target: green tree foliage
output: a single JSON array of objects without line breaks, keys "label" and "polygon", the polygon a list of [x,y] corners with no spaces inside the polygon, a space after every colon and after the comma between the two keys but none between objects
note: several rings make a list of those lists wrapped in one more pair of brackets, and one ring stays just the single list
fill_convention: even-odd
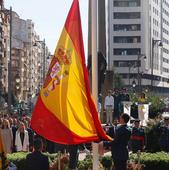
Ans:
[{"label": "green tree foliage", "polygon": [[124,87],[124,83],[123,83],[121,75],[117,73],[114,73],[113,77],[114,83],[114,88],[120,88]]},{"label": "green tree foliage", "polygon": [[146,127],[145,126],[146,140],[146,150],[149,152],[155,152],[160,151],[159,141],[160,135],[158,128],[158,126],[161,120],[159,117],[156,117],[156,118],[149,120]]},{"label": "green tree foliage", "polygon": [[[144,103],[150,104],[149,109],[149,116],[150,118],[154,118],[159,114],[157,113],[162,112],[165,107],[165,104],[161,97],[156,95],[152,93],[147,93],[146,92],[145,97]],[[138,112],[136,103],[139,103],[140,101],[140,94],[132,93],[131,91],[130,95],[130,99],[133,103],[131,110],[132,108],[132,112],[134,112],[137,116]],[[133,115],[133,117],[138,117],[134,115]]]},{"label": "green tree foliage", "polygon": [[151,103],[149,110],[149,114],[151,118],[155,118],[153,117],[157,116],[158,111],[159,112],[163,112],[162,111],[165,107],[165,103],[164,102],[161,98],[160,96],[154,95],[152,94],[147,96],[147,101]]}]

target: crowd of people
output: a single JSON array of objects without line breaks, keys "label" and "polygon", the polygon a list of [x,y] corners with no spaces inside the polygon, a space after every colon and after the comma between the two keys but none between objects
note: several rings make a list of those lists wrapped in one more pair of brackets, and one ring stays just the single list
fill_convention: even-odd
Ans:
[{"label": "crowd of people", "polygon": [[7,114],[0,114],[0,142],[2,142],[3,148],[4,153],[7,154],[18,152],[32,152],[32,154],[28,154],[27,157],[28,170],[48,170],[49,168],[49,162],[46,156],[42,155],[42,152],[56,153],[59,151],[63,153],[68,152],[70,156],[69,161],[69,167],[70,169],[74,169],[77,165],[78,157],[78,150],[84,150],[88,155],[90,152],[86,147],[86,146],[82,144],[80,145],[67,145],[57,144],[46,139],[45,139],[37,134],[31,129],[30,124],[30,120],[31,118],[27,116],[23,116],[19,118],[15,115],[10,116]]},{"label": "crowd of people", "polygon": [[108,92],[103,102],[104,102],[104,107],[103,111],[104,109],[106,113],[106,123],[108,124],[112,123],[112,120],[115,119],[119,119],[120,115],[120,113],[123,113],[123,102],[125,101],[129,101],[130,99],[129,94],[128,94],[126,89],[115,89],[112,91],[113,90],[108,90]]},{"label": "crowd of people", "polygon": [[[106,113],[106,126],[111,126],[114,124],[111,122],[115,122],[115,127],[120,117],[120,114],[124,112],[123,103],[123,102],[127,102],[130,101],[130,98],[126,90],[127,89],[122,89],[118,90],[114,89],[112,92],[112,90],[108,90],[107,96],[105,98],[103,102],[104,104],[104,109]],[[130,141],[130,149],[134,152],[138,152],[136,151],[141,150],[142,151],[146,144],[146,138],[144,130],[146,128],[142,126],[143,124],[140,125],[140,120],[138,120],[138,113],[134,113],[134,115],[137,115],[137,118],[135,118],[131,117],[131,119],[129,123],[132,133]],[[169,151],[169,116],[167,116],[163,118],[160,123],[158,123],[156,127],[156,131],[158,134],[159,139],[158,140],[158,144],[160,149],[167,152]],[[146,97],[144,93],[141,93],[139,99],[140,102],[144,104],[145,100]],[[139,149],[136,148],[140,145]],[[159,115],[162,115],[160,112]],[[111,133],[112,135],[112,130]]]},{"label": "crowd of people", "polygon": [[[147,138],[149,137],[145,131],[146,127],[144,127],[140,124],[140,120],[136,119],[132,120],[132,124],[128,125],[129,119],[130,119],[128,114],[122,114],[120,117],[119,122],[116,118],[111,125],[106,125],[105,128],[106,133],[113,139],[111,142],[106,142],[108,141],[103,142],[105,150],[107,150],[111,149],[111,152],[114,164],[116,170],[126,170],[126,165],[128,158],[128,154],[129,152],[134,153],[146,152],[147,150]],[[158,135],[156,136],[158,141],[157,144],[160,150],[165,152],[169,152],[169,116],[167,115],[161,119],[161,121],[156,124],[154,129]]]},{"label": "crowd of people", "polygon": [[[31,129],[30,124],[30,117],[26,116],[19,117],[15,115],[0,114],[0,135],[4,150],[5,153],[24,152],[33,152],[28,154],[26,159],[30,167],[28,169],[32,170],[34,169],[38,170],[42,169],[47,170],[49,169],[49,162],[47,157],[41,153],[44,152],[55,153],[59,151],[64,152],[66,148],[66,150],[69,154],[69,169],[76,169],[77,165],[78,157],[78,151],[80,147],[88,152],[90,151],[86,149],[85,145],[75,145],[67,146],[54,143],[47,140],[43,138],[37,134]],[[136,153],[139,151],[146,151],[146,140],[145,127],[140,125],[140,120],[134,119],[132,123],[128,114],[120,112],[116,107],[115,101],[116,92],[112,97],[112,93],[110,90],[105,98],[104,105],[106,112],[106,125],[103,127],[108,135],[112,138],[112,141],[102,141],[105,150],[111,151],[112,156],[114,164],[116,170],[126,170],[127,165],[128,155],[129,151]],[[160,123],[156,125],[156,129],[159,133],[159,145],[162,151],[169,152],[169,117],[165,117]],[[123,97],[125,97],[124,100],[129,99],[127,93],[124,93]],[[116,108],[119,113],[114,116]],[[127,124],[130,120],[130,125]],[[32,165],[36,162],[35,166]],[[43,164],[40,163],[42,160]],[[118,104],[118,109],[120,106]]]},{"label": "crowd of people", "polygon": [[10,116],[6,114],[5,115],[1,115],[0,120],[0,132],[2,140],[4,144],[4,149],[6,153],[10,153],[20,151],[30,151],[32,150],[33,142],[33,136],[34,134],[32,130],[29,125],[30,123],[30,118],[25,116],[19,119],[15,116]]}]

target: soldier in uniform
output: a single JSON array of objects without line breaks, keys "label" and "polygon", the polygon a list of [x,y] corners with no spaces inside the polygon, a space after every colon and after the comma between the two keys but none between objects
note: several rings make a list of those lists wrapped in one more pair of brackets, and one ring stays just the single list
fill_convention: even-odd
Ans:
[{"label": "soldier in uniform", "polygon": [[139,150],[142,151],[143,151],[145,143],[145,133],[143,128],[141,127],[140,126],[140,120],[136,119],[138,120],[134,120],[134,125],[132,129],[131,140],[130,138],[131,149],[133,153],[135,153],[139,151]]},{"label": "soldier in uniform", "polygon": [[131,132],[131,131],[127,124],[130,118],[128,114],[123,113],[120,117],[120,125],[118,125],[114,132],[113,125],[111,131],[113,132],[109,132],[113,134],[109,134],[112,138],[113,136],[113,140],[110,142],[105,141],[104,144],[104,146],[108,146],[107,145],[111,146],[111,151],[114,164],[115,169],[118,170],[127,170],[127,161],[129,157],[128,152],[128,143],[130,138]]},{"label": "soldier in uniform", "polygon": [[162,151],[169,152],[169,117],[165,117],[164,120],[165,121],[161,124],[160,124],[159,129],[161,136],[160,134],[159,143],[160,147]]}]

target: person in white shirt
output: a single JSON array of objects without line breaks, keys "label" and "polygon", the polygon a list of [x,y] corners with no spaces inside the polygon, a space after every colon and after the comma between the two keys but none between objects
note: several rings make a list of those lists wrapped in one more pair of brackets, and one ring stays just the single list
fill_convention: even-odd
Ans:
[{"label": "person in white shirt", "polygon": [[111,89],[110,91],[109,89],[108,94],[105,98],[104,107],[106,111],[106,121],[107,125],[109,122],[111,125],[112,121],[114,106],[114,98],[111,94]]},{"label": "person in white shirt", "polygon": [[100,115],[101,111],[101,104],[102,103],[98,102],[98,112]]},{"label": "person in white shirt", "polygon": [[18,130],[16,132],[15,142],[16,150],[19,151],[29,151],[29,139],[28,132],[29,131],[25,130],[25,126],[23,122],[20,122],[20,124]]}]

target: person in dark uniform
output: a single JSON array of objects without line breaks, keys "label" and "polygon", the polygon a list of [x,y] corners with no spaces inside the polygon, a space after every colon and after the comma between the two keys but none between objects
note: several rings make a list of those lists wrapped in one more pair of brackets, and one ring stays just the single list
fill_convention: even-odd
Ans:
[{"label": "person in dark uniform", "polygon": [[42,140],[40,138],[36,138],[34,141],[34,152],[31,153],[27,155],[26,160],[27,170],[49,170],[49,163],[48,158],[47,156],[42,154],[41,152],[43,147],[42,144]]},{"label": "person in dark uniform", "polygon": [[120,125],[118,125],[115,129],[115,131],[112,130],[112,133],[115,133],[110,135],[110,136],[114,137],[112,141],[110,142],[104,142],[104,146],[106,146],[108,143],[111,147],[112,156],[114,164],[116,170],[127,170],[127,161],[129,156],[128,155],[128,148],[127,148],[129,140],[131,135],[131,131],[127,124],[130,118],[128,114],[123,113],[120,117]]},{"label": "person in dark uniform", "polygon": [[84,150],[86,154],[90,154],[90,151],[86,148],[85,144],[75,144],[73,145],[68,145],[69,159],[69,164],[68,166],[70,170],[76,170],[77,168],[78,159],[79,155],[79,150]]},{"label": "person in dark uniform", "polygon": [[11,126],[13,138],[13,141],[12,152],[16,152],[15,141],[16,134],[18,127],[16,123],[18,121],[15,119],[14,118],[13,122],[12,126]]},{"label": "person in dark uniform", "polygon": [[159,129],[161,136],[160,134],[159,143],[160,147],[162,151],[169,152],[169,117],[165,117],[164,120],[165,121],[161,124],[160,124]]},{"label": "person in dark uniform", "polygon": [[113,95],[114,99],[114,110],[113,119],[118,119],[120,114],[119,109],[119,105],[120,99],[119,94],[117,90],[116,89]]},{"label": "person in dark uniform", "polygon": [[[113,124],[115,123],[113,122],[114,123],[108,126],[105,126],[105,130],[106,134],[110,136],[112,138],[116,137],[115,136],[115,132],[117,127],[117,124]],[[105,142],[104,145],[105,149],[108,150],[109,150],[111,146],[110,143],[111,142]],[[114,120],[115,122],[117,121],[115,120]],[[111,154],[112,154],[112,153],[111,152]]]},{"label": "person in dark uniform", "polygon": [[69,158],[69,169],[71,170],[75,170],[77,168],[78,156],[79,156],[78,149],[78,145],[70,145],[68,146]]},{"label": "person in dark uniform", "polygon": [[131,140],[130,138],[131,148],[132,152],[135,153],[139,151],[139,150],[142,151],[143,151],[145,143],[145,133],[143,128],[141,127],[140,126],[140,120],[136,119],[135,121],[134,119],[134,125],[132,129]]}]

